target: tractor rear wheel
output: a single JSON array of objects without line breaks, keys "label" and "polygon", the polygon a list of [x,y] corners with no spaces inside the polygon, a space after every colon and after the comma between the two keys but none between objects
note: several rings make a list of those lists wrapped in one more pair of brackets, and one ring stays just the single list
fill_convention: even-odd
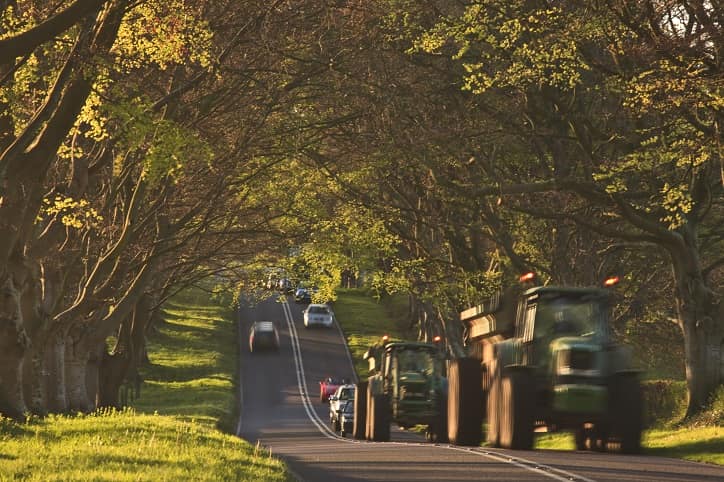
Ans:
[{"label": "tractor rear wheel", "polygon": [[382,442],[389,441],[390,437],[390,418],[389,397],[385,394],[372,395],[369,407],[368,420],[369,434],[368,439],[374,441]]},{"label": "tractor rear wheel", "polygon": [[621,452],[627,454],[635,454],[640,452],[641,444],[642,418],[642,396],[640,384],[637,373],[621,373],[614,376],[609,388],[609,395],[612,426],[613,437],[619,440]]},{"label": "tractor rear wheel", "polygon": [[522,369],[514,369],[504,374],[501,385],[499,431],[500,429],[500,443],[502,447],[519,450],[530,450],[533,446],[534,418],[534,405],[532,385],[532,381],[529,371]]},{"label": "tractor rear wheel", "polygon": [[447,423],[447,432],[449,441],[454,444],[461,445],[476,446],[480,444],[482,433],[482,395],[480,362],[474,358],[460,358],[450,362],[448,374]]},{"label": "tractor rear wheel", "polygon": [[367,388],[368,382],[361,382],[356,385],[354,400],[354,409],[352,434],[355,439],[360,440],[366,439],[365,438],[367,411]]},{"label": "tractor rear wheel", "polygon": [[492,361],[487,367],[487,373],[489,377],[489,387],[487,392],[486,407],[487,429],[487,441],[492,447],[500,447],[500,414],[501,374],[496,361]]}]

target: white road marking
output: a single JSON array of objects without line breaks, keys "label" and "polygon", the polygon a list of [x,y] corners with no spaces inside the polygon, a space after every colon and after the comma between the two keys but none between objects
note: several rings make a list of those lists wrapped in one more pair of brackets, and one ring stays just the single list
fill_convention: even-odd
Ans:
[{"label": "white road marking", "polygon": [[298,336],[289,305],[285,298],[281,303],[289,330],[296,370],[297,379],[299,391],[305,410],[309,418],[325,437],[332,439],[348,442],[352,441],[337,435],[333,432],[319,416],[313,406],[309,396],[308,389],[299,342]]}]

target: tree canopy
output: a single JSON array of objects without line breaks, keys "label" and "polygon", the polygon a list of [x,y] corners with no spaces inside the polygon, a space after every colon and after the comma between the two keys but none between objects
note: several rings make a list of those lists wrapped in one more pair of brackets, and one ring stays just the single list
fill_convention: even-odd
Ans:
[{"label": "tree canopy", "polygon": [[142,359],[144,334],[163,301],[181,287],[212,276],[230,283],[259,277],[262,267],[283,264],[312,278],[320,287],[319,296],[330,300],[342,279],[364,280],[377,291],[410,293],[411,319],[422,339],[444,333],[453,352],[462,354],[458,312],[510,282],[516,274],[534,268],[546,283],[592,285],[614,272],[625,278],[613,326],[620,336],[654,332],[681,348],[693,414],[722,381],[724,342],[724,234],[722,134],[722,13],[716,2],[682,1],[595,2],[394,0],[234,2],[89,0],[0,0],[0,284],[0,413],[17,417],[26,412],[85,410],[118,403],[118,388]]}]

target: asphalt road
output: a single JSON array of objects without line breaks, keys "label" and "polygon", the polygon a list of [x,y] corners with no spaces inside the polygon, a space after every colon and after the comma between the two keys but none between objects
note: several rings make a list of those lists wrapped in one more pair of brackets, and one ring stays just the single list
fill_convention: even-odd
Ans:
[{"label": "asphalt road", "polygon": [[[259,442],[285,461],[300,481],[408,481],[423,482],[499,480],[512,481],[545,480],[590,481],[724,481],[724,467],[658,457],[621,455],[606,453],[555,451],[514,451],[499,449],[459,447],[447,444],[430,444],[417,434],[393,429],[390,443],[373,443],[341,438],[330,430],[327,405],[319,402],[318,381],[327,376],[354,378],[351,362],[340,329],[305,329],[302,322],[302,305],[295,304],[290,296],[282,303],[275,296],[259,304],[247,302],[239,310],[241,342],[240,365],[242,411],[236,433],[252,443]],[[273,320],[279,331],[281,348],[278,353],[249,353],[248,333],[251,322],[260,320]]]}]

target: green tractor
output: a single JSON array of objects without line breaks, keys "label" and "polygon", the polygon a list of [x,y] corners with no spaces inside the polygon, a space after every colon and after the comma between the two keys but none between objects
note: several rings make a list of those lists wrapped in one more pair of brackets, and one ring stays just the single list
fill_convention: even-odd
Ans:
[{"label": "green tractor", "polygon": [[642,406],[639,372],[632,368],[629,349],[613,341],[609,323],[610,289],[538,286],[523,291],[513,288],[483,304],[461,312],[461,321],[466,325],[468,357],[451,361],[449,372],[449,440],[460,445],[479,445],[482,437],[481,422],[487,420],[487,439],[490,445],[516,449],[532,449],[534,430],[545,427],[548,431],[569,430],[574,431],[577,449],[604,450],[617,447],[626,454],[639,452],[642,426]]},{"label": "green tractor", "polygon": [[376,441],[388,441],[390,437],[390,426],[392,422],[403,428],[410,428],[419,425],[427,425],[426,438],[430,441],[447,441],[447,380],[444,375],[445,361],[444,353],[437,343],[403,342],[389,342],[385,336],[382,344],[371,347],[363,357],[368,360],[371,375],[366,382],[359,383],[355,390],[353,433],[354,438]]}]

